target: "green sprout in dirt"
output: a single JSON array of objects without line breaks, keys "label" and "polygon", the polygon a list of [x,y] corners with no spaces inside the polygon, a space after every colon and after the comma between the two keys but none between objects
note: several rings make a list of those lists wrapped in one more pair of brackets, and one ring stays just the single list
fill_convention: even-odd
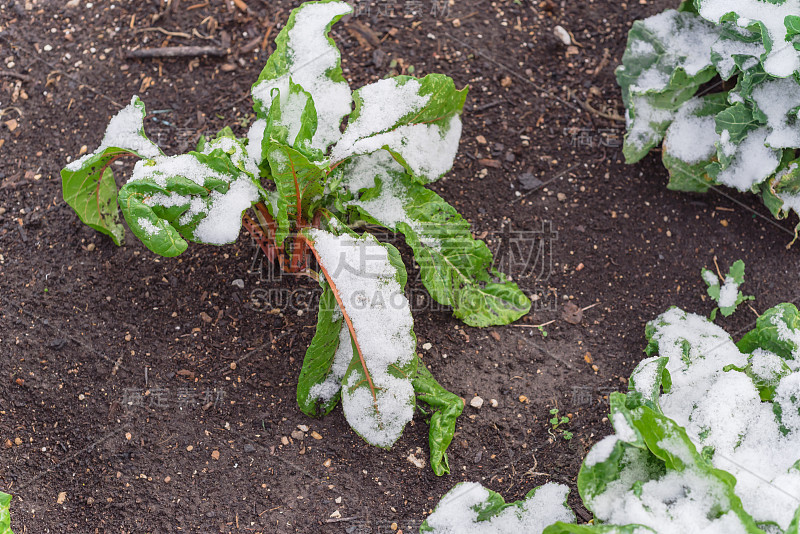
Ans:
[{"label": "green sprout in dirt", "polygon": [[545,326],[539,325],[537,328],[543,338],[546,338],[548,335],[548,331],[543,327]]},{"label": "green sprout in dirt", "polygon": [[559,408],[552,408],[549,413],[553,416],[549,421],[551,427],[548,431],[552,436],[555,433],[561,434],[566,441],[573,439],[573,434],[569,431],[559,427],[569,424],[570,420],[567,416],[559,416]]},{"label": "green sprout in dirt", "polygon": [[711,321],[715,320],[718,309],[725,318],[734,313],[739,304],[752,299],[756,298],[752,296],[745,296],[739,289],[740,285],[744,283],[745,264],[742,260],[738,260],[731,265],[727,275],[723,277],[717,265],[717,274],[707,269],[702,269],[701,274],[703,279],[708,286],[707,291],[708,295],[718,304],[718,308],[714,308],[710,315]]},{"label": "green sprout in dirt", "polygon": [[679,7],[633,23],[621,65],[616,72],[626,110],[627,132],[623,148],[626,162],[635,164],[663,141],[661,153],[663,162],[669,173],[668,189],[703,193],[719,184],[759,195],[775,217],[783,220],[792,211],[800,213],[800,136],[797,126],[800,91],[800,10],[795,0],[685,0]]},{"label": "green sprout in dirt", "polygon": [[[445,451],[452,440],[463,400],[441,387],[418,357],[410,304],[404,294],[407,273],[398,249],[356,229],[377,227],[402,234],[415,256],[422,282],[436,301],[452,308],[454,315],[472,327],[508,324],[529,312],[531,302],[509,278],[493,268],[493,257],[486,244],[473,238],[469,222],[427,186],[450,170],[458,148],[467,89],[457,89],[452,79],[440,74],[391,77],[352,91],[342,72],[340,53],[329,34],[332,25],[353,9],[342,1],[307,2],[293,11],[276,40],[276,48],[251,90],[256,117],[244,139],[225,129],[212,139],[201,138],[196,151],[170,157],[146,137],[143,127],[145,106],[137,97],[112,120],[98,149],[67,165],[62,174],[64,198],[85,223],[121,244],[126,233],[118,214],[120,208],[131,232],[156,254],[172,258],[186,251],[189,241],[218,245],[235,242],[243,225],[270,261],[278,263],[283,271],[310,276],[322,286],[316,332],[305,355],[297,390],[298,405],[308,416],[325,416],[341,401],[344,415],[353,429],[368,442],[387,449],[397,441],[420,402],[428,405],[430,464],[438,476],[450,471]],[[139,158],[131,176],[119,191],[111,168],[119,158]]]}]

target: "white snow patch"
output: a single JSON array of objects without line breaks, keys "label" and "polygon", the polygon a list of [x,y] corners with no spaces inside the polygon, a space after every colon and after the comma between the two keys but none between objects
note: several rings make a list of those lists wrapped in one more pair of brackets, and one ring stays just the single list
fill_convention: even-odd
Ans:
[{"label": "white snow patch", "polygon": [[772,49],[768,54],[764,62],[764,68],[767,73],[777,77],[787,77],[800,68],[800,55],[787,38],[788,32],[784,22],[787,16],[800,14],[800,0],[786,0],[781,3],[773,3],[768,1],[752,0],[700,0],[699,11],[701,16],[710,21],[718,23],[724,15],[733,12],[739,16],[738,25],[743,28],[755,21],[762,23],[772,43]]},{"label": "white snow patch", "polygon": [[716,152],[716,144],[720,137],[715,130],[715,120],[713,115],[698,117],[696,114],[703,105],[703,100],[699,98],[694,98],[685,103],[678,111],[672,123],[667,130],[663,148],[670,155],[690,165],[709,160]]},{"label": "white snow patch", "polygon": [[99,147],[92,153],[87,154],[67,165],[66,168],[71,171],[78,171],[85,161],[111,147],[115,147],[135,152],[143,158],[154,158],[161,155],[161,150],[141,133],[143,129],[143,114],[134,104],[136,97],[133,97],[130,104],[118,112],[110,121],[107,127],[102,141]]},{"label": "white snow patch", "polygon": [[574,516],[570,509],[564,504],[569,491],[566,486],[550,482],[537,488],[533,496],[523,501],[520,506],[511,506],[488,520],[479,522],[477,508],[488,499],[489,493],[480,483],[460,483],[445,495],[426,521],[434,534],[509,534],[513,533],[540,534],[548,526],[558,521],[574,524]]},{"label": "white snow patch", "polygon": [[342,118],[350,113],[352,108],[352,94],[347,82],[334,82],[326,74],[336,67],[340,59],[340,54],[337,48],[329,42],[325,34],[326,27],[334,18],[351,12],[352,8],[344,2],[332,2],[328,3],[306,3],[296,10],[294,25],[288,32],[287,50],[290,67],[288,73],[276,80],[264,80],[252,89],[253,98],[260,101],[262,108],[266,113],[271,104],[271,92],[275,87],[281,91],[281,110],[284,111],[289,91],[289,78],[310,94],[317,110],[318,120],[317,128],[311,143],[312,148],[323,150],[341,137],[340,126]]},{"label": "white snow patch", "polygon": [[345,310],[352,322],[358,344],[376,390],[374,398],[369,388],[362,384],[355,388],[361,374],[353,372],[342,389],[342,404],[345,416],[353,428],[370,443],[387,448],[397,439],[413,415],[414,393],[411,381],[393,377],[388,371],[390,366],[402,367],[414,359],[416,344],[412,333],[413,321],[408,302],[396,277],[397,270],[389,263],[387,250],[370,234],[357,238],[348,234],[337,236],[323,230],[312,229],[310,234],[320,258],[342,299]]}]

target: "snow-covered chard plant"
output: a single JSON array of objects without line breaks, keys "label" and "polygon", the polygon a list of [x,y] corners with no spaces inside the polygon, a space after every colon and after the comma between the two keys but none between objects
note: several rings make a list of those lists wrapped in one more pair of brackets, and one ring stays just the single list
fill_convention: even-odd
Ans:
[{"label": "snow-covered chard plant", "polygon": [[[436,301],[451,307],[455,316],[472,326],[509,324],[529,311],[531,302],[510,279],[493,269],[489,247],[471,237],[470,226],[449,204],[426,186],[450,170],[459,144],[462,111],[467,90],[458,90],[449,77],[433,73],[421,79],[403,76],[381,80],[353,92],[343,77],[339,52],[329,35],[331,26],[352,9],[342,1],[308,2],[294,10],[276,40],[276,49],[251,90],[257,117],[245,138],[237,138],[228,128],[212,139],[201,139],[196,151],[167,157],[144,133],[145,106],[137,97],[111,121],[99,148],[66,166],[62,173],[64,197],[85,223],[121,243],[125,232],[118,216],[118,204],[131,231],[153,252],[170,258],[185,251],[188,241],[219,245],[236,241],[243,223],[271,261],[277,261],[285,271],[309,274],[323,286],[316,333],[306,354],[297,389],[297,401],[304,412],[315,417],[329,413],[341,399],[345,417],[356,432],[373,445],[390,448],[418,408],[430,417],[431,466],[438,475],[449,471],[445,450],[452,440],[456,419],[463,409],[462,399],[441,387],[418,358],[410,306],[404,294],[407,273],[398,251],[368,233],[359,234],[353,229],[376,226],[402,233],[413,251],[424,284]],[[140,157],[130,177],[118,192],[111,166],[119,157]]]},{"label": "snow-covered chard plant", "polygon": [[638,161],[663,140],[662,160],[670,175],[668,189],[705,193],[710,186],[723,185],[759,194],[774,216],[785,219],[791,210],[800,213],[800,123],[798,119],[800,96],[800,6],[796,0],[692,0],[683,2],[679,8],[633,23],[621,66],[616,71],[626,109],[627,131],[623,151],[628,164]]},{"label": "snow-covered chard plant", "polygon": [[[587,455],[578,478],[578,487],[585,506],[594,513],[597,526],[585,532],[598,531],[608,525],[635,527],[641,532],[665,534],[693,532],[728,534],[747,533],[798,534],[800,526],[800,313],[793,304],[780,304],[760,315],[755,327],[735,344],[729,334],[706,318],[674,307],[646,325],[648,357],[639,364],[630,377],[628,394],[611,394],[611,421],[616,432],[596,444]],[[554,533],[575,532],[565,528]]]}]

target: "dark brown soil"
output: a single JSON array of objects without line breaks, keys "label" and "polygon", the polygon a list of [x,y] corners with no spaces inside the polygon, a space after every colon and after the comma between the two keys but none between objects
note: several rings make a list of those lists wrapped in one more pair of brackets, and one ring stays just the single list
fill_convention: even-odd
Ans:
[{"label": "dark brown soil", "polygon": [[[722,267],[741,257],[748,265],[746,292],[756,295],[756,310],[795,298],[797,251],[784,249],[791,238],[790,223],[775,223],[754,196],[710,194],[701,196],[669,192],[658,154],[633,167],[621,163],[622,123],[602,117],[623,112],[613,74],[631,21],[673,6],[674,2],[458,1],[443,15],[430,13],[442,0],[358,2],[361,13],[335,27],[347,75],[355,87],[395,72],[443,72],[470,88],[461,150],[453,172],[432,187],[469,219],[528,293],[542,295],[537,311],[520,322],[530,325],[556,320],[544,330],[517,325],[483,330],[464,327],[447,312],[418,302],[415,327],[424,359],[443,385],[467,399],[479,394],[486,401],[480,411],[467,406],[450,452],[451,475],[439,478],[407,459],[427,456],[427,426],[418,419],[390,452],[370,447],[350,430],[338,409],[322,420],[310,420],[296,408],[295,388],[304,352],[314,332],[316,287],[309,279],[271,279],[258,269],[256,249],[244,235],[239,244],[220,248],[195,245],[179,259],[156,258],[131,236],[122,248],[83,225],[61,198],[59,169],[85,145],[95,148],[110,117],[136,93],[153,113],[147,132],[170,154],[188,149],[198,137],[229,125],[241,134],[252,117],[248,92],[271,50],[276,27],[299,2],[246,0],[247,13],[225,0],[171,2],[175,9],[159,18],[159,1],[84,2],[0,0],[0,302],[0,488],[13,494],[12,522],[15,532],[392,532],[413,532],[442,495],[459,480],[477,481],[513,500],[546,481],[565,482],[574,489],[570,501],[586,521],[574,484],[585,450],[609,431],[604,394],[626,388],[625,379],[642,355],[645,323],[672,305],[703,313],[711,311],[698,273],[717,256]],[[231,49],[226,57],[171,60],[125,60],[126,50],[167,45],[217,45]],[[571,442],[548,432],[550,408],[571,415]],[[746,309],[720,322],[734,332],[750,327],[754,314]],[[571,31],[578,45],[568,50],[552,33],[558,23]],[[579,325],[562,320],[568,301],[585,310]],[[552,243],[526,262],[509,252]],[[405,248],[412,293],[424,294]],[[303,440],[291,437],[299,424],[310,427]],[[414,4],[422,6],[417,16],[403,16]]]}]

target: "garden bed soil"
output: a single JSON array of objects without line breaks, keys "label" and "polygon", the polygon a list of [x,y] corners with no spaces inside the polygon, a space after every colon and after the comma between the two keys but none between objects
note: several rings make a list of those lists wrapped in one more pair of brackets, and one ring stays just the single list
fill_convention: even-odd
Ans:
[{"label": "garden bed soil", "polygon": [[[339,409],[319,421],[304,416],[296,406],[295,389],[304,354],[314,331],[318,287],[311,279],[272,275],[245,234],[238,244],[221,247],[194,245],[178,259],[157,258],[129,233],[122,248],[83,225],[61,198],[59,169],[84,146],[97,147],[109,118],[137,93],[148,105],[147,133],[169,153],[180,153],[227,124],[242,136],[253,117],[248,91],[272,49],[272,41],[295,1],[174,1],[168,13],[156,2],[75,2],[0,0],[0,354],[0,488],[12,494],[12,527],[17,532],[414,532],[444,493],[459,481],[477,481],[513,500],[546,481],[567,483],[580,520],[589,520],[574,484],[585,451],[611,430],[606,417],[608,392],[626,389],[626,378],[643,355],[645,323],[674,304],[706,315],[711,309],[699,273],[717,257],[722,269],[740,257],[747,263],[746,293],[756,295],[756,311],[795,298],[797,251],[784,248],[793,236],[790,223],[775,223],[756,197],[726,193],[694,195],[666,191],[666,175],[657,152],[634,166],[623,165],[620,146],[625,124],[611,118],[623,112],[614,75],[631,21],[674,6],[674,2],[459,1],[441,11],[443,1],[358,3],[359,13],[337,25],[333,33],[343,52],[345,73],[354,87],[397,73],[446,73],[470,88],[460,152],[452,172],[432,187],[465,216],[527,293],[541,296],[535,311],[511,327],[469,328],[426,300],[408,249],[401,246],[409,272],[419,350],[441,384],[468,400],[481,395],[483,407],[466,406],[449,453],[452,474],[437,479],[427,465],[427,426],[419,416],[389,452],[366,445],[348,426]],[[175,59],[125,59],[128,50],[166,46],[222,46],[224,56]],[[756,315],[746,308],[721,323],[732,333],[749,329]],[[571,417],[569,442],[548,424],[552,407]],[[559,24],[572,33],[573,46],[567,48],[552,31]]]}]

